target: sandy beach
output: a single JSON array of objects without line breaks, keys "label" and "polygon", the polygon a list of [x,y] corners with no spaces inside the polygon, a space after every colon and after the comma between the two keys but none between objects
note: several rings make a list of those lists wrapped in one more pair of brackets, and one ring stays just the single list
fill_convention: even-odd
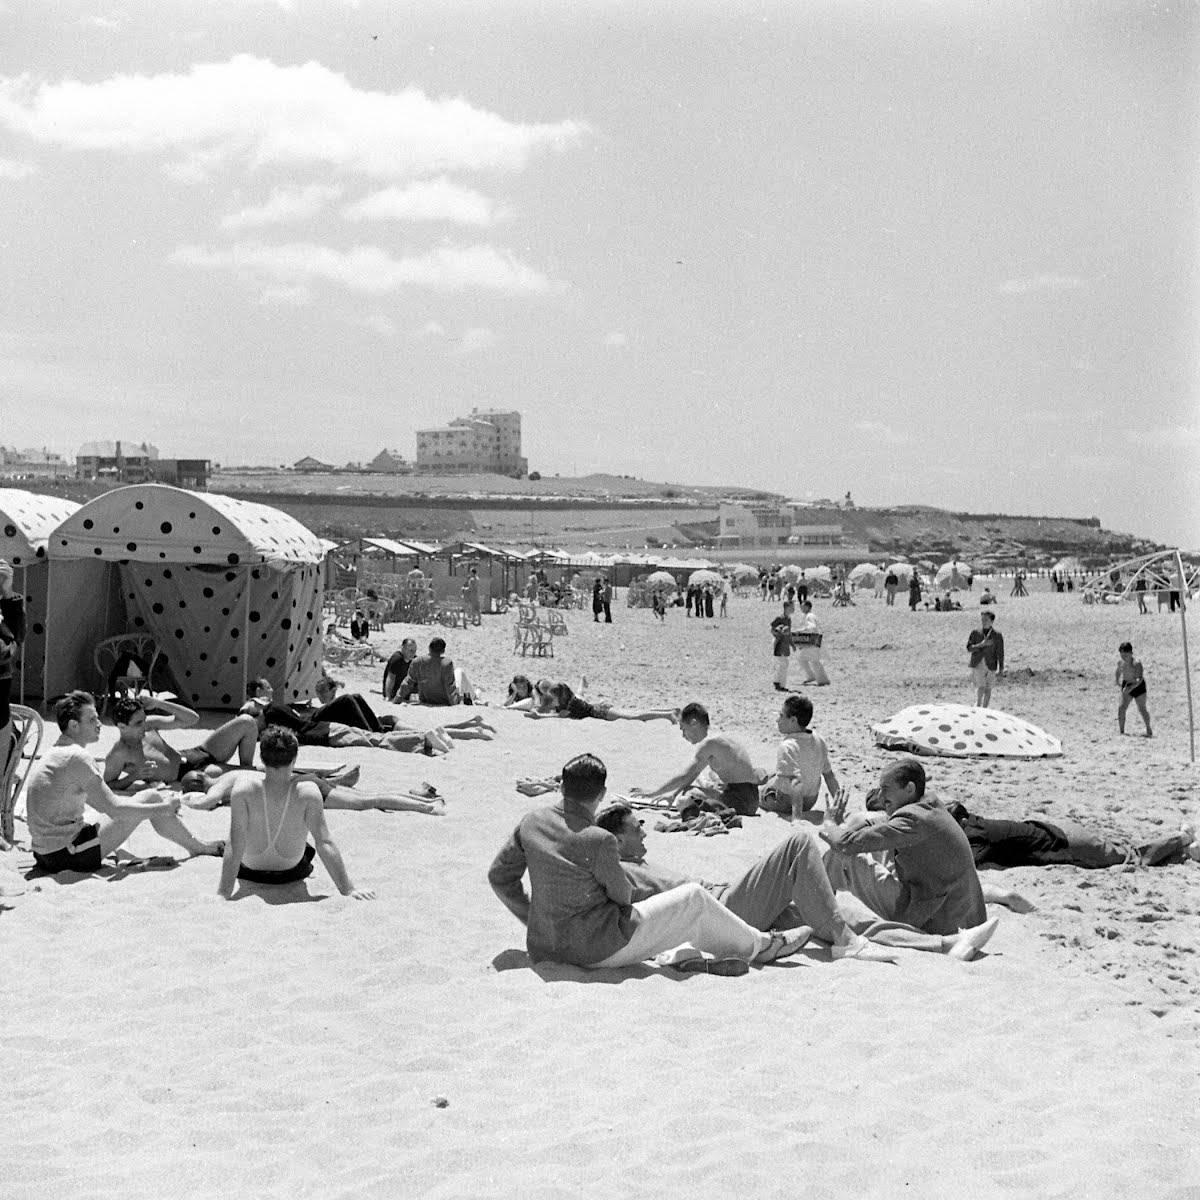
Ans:
[{"label": "sandy beach", "polygon": [[[515,792],[518,777],[555,773],[569,756],[588,748],[607,761],[611,791],[661,782],[690,756],[673,725],[530,720],[496,708],[514,671],[560,679],[590,697],[636,708],[705,701],[717,728],[743,738],[762,767],[773,763],[778,695],[770,689],[770,605],[737,597],[725,622],[627,609],[621,592],[609,627],[576,610],[552,660],[513,656],[511,615],[446,633],[451,657],[472,671],[500,733],[494,742],[460,742],[446,758],[305,748],[304,761],[361,763],[363,790],[401,789],[428,779],[448,798],[446,815],[332,812],[328,819],[355,882],[378,891],[373,905],[340,898],[322,868],[278,904],[257,893],[217,899],[218,860],[32,880],[2,910],[9,967],[3,980],[5,1197],[441,1197],[743,1196],[1200,1197],[1196,1083],[1200,1037],[1200,864],[1137,871],[1028,868],[996,876],[1038,906],[1023,917],[999,908],[1000,930],[977,962],[906,952],[898,964],[832,963],[819,947],[738,980],[682,975],[649,967],[601,972],[529,964],[522,929],[488,889],[486,867],[531,800]],[[987,816],[1074,818],[1137,841],[1173,830],[1196,814],[1195,768],[1189,764],[1178,616],[1138,616],[1134,606],[1087,608],[1071,594],[1007,598],[995,606],[1009,661],[992,703],[1062,738],[1064,757],[1040,762],[926,759],[933,789]],[[832,686],[811,693],[837,772],[860,798],[892,755],[873,746],[868,726],[916,700],[972,701],[964,645],[978,612],[914,614],[861,593],[853,609],[817,605]],[[720,838],[649,833],[650,860],[707,879],[729,878],[784,836],[789,826],[765,815]],[[1115,647],[1129,637],[1145,666],[1155,739],[1116,736]],[[334,672],[375,706],[425,728],[449,713],[384,705],[375,668]],[[411,632],[423,644],[442,629],[393,625],[373,640],[384,654]],[[223,837],[228,812],[184,812],[201,837]],[[130,843],[142,855],[171,850],[147,829]],[[33,865],[27,848],[6,857],[5,880]]]}]

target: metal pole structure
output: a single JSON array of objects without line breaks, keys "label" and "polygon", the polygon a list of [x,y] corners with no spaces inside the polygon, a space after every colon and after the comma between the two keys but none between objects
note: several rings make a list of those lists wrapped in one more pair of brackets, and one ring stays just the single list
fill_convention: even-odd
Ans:
[{"label": "metal pole structure", "polygon": [[1195,764],[1195,735],[1193,702],[1187,634],[1186,611],[1188,595],[1184,568],[1180,551],[1175,549],[1175,562],[1177,573],[1181,626],[1188,708],[1190,761]]},{"label": "metal pole structure", "polygon": [[[25,645],[20,648],[21,657],[20,670],[20,703],[25,704],[25,666],[26,660]],[[21,594],[24,604],[28,604],[27,566],[21,565]],[[27,628],[25,641],[28,642],[28,612],[26,610]]]}]

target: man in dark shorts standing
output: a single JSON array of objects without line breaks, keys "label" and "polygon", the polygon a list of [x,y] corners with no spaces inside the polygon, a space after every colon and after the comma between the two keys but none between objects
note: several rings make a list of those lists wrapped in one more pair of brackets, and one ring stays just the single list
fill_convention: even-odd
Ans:
[{"label": "man in dark shorts standing", "polygon": [[240,768],[252,768],[258,737],[258,724],[251,715],[240,714],[211,732],[199,746],[178,752],[161,737],[161,730],[196,727],[200,718],[195,711],[171,701],[143,696],[117,700],[113,707],[113,716],[119,735],[118,740],[106,757],[103,777],[106,784],[116,792],[126,792],[150,784],[180,782],[188,772],[228,763],[236,751]]},{"label": "man in dark shorts standing", "polygon": [[[99,739],[100,723],[92,695],[77,690],[60,699],[55,709],[61,737],[32,768],[26,784],[27,818],[35,861],[44,871],[96,871],[104,858],[123,844],[143,821],[149,821],[159,835],[183,848],[192,856],[222,854],[224,846],[222,842],[204,843],[192,835],[178,818],[179,798],[148,789],[129,797],[118,797],[102,780],[85,748]],[[101,815],[99,823],[85,823],[85,805]]]}]

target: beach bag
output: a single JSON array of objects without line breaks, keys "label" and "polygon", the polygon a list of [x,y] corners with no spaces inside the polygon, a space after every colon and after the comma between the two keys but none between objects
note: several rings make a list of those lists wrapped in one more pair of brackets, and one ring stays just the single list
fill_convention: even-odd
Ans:
[{"label": "beach bag", "polygon": [[823,641],[823,634],[816,631],[803,630],[793,632],[792,637],[792,643],[793,647],[806,647],[810,646],[820,648]]}]

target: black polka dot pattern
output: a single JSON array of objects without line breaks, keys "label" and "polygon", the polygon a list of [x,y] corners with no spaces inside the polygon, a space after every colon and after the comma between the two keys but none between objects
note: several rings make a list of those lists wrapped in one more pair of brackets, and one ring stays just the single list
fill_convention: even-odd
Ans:
[{"label": "black polka dot pattern", "polygon": [[876,743],[887,748],[907,750],[912,753],[959,757],[1002,757],[1029,758],[1062,756],[1062,746],[1060,740],[1020,718],[995,710],[952,704],[909,706],[887,721],[872,727]]}]

